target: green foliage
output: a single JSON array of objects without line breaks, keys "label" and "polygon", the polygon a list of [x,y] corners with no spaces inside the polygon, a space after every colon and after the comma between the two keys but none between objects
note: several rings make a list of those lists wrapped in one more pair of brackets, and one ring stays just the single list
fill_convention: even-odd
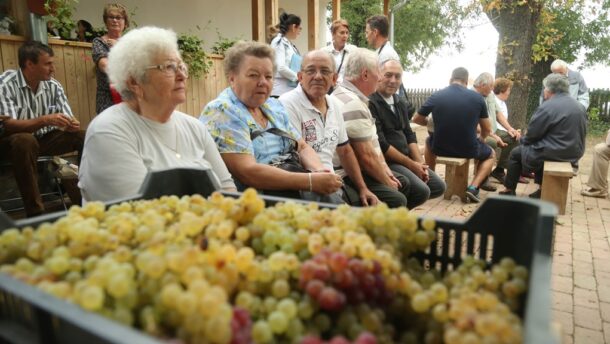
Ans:
[{"label": "green foliage", "polygon": [[206,74],[211,67],[212,63],[203,49],[203,41],[197,36],[190,34],[180,34],[178,38],[178,45],[182,58],[189,68],[189,75],[196,78]]},{"label": "green foliage", "polygon": [[585,65],[591,65],[597,63],[610,63],[610,23],[610,0],[586,1],[582,0],[562,1],[554,1],[546,0],[544,11],[538,26],[537,42],[534,46],[533,57],[535,61],[560,58],[568,62],[573,62],[580,56],[584,54],[585,58]]},{"label": "green foliage", "polygon": [[587,134],[594,137],[603,136],[605,135],[610,127],[610,122],[608,122],[608,118],[603,118],[600,114],[600,109],[596,107],[592,107],[594,108],[589,108],[588,113],[588,123]]},{"label": "green foliage", "polygon": [[[395,13],[395,48],[402,60],[403,65],[407,69],[415,71],[423,68],[428,57],[442,46],[449,46],[458,50],[462,48],[460,29],[463,21],[476,14],[476,10],[480,10],[479,6],[465,5],[459,0],[436,1],[424,0],[411,0]],[[383,10],[382,1],[358,0],[342,1],[341,8],[341,17],[349,22],[350,28],[350,43],[362,47],[368,46],[364,32],[367,18],[373,15],[381,14]],[[401,0],[391,0],[390,8],[398,4]]]},{"label": "green foliage", "polygon": [[[456,0],[435,1],[423,0],[411,0],[395,14],[395,48],[401,58],[403,65],[406,69],[416,71],[423,68],[428,57],[443,46],[447,46],[458,51],[462,49],[462,38],[460,34],[463,23],[476,14],[475,7],[464,5],[464,1]],[[391,7],[400,1],[392,0]]]},{"label": "green foliage", "polygon": [[76,28],[76,21],[72,20],[72,16],[75,11],[78,0],[45,0],[44,8],[50,14],[44,18],[53,24],[53,27],[57,29],[61,38],[65,39],[69,39],[73,30]]},{"label": "green foliage", "polygon": [[213,54],[224,55],[226,51],[227,50],[235,44],[238,40],[239,39],[233,38],[229,38],[222,36],[222,35],[217,29],[217,33],[218,39],[214,44],[211,49],[211,50]]},{"label": "green foliage", "polygon": [[[371,16],[379,14],[383,12],[382,4],[380,1],[362,0],[351,0],[349,1],[342,1],[341,6],[341,18],[346,20],[349,24],[350,28],[350,36],[349,43],[353,44],[360,47],[367,47],[368,45],[365,35],[366,19]],[[332,2],[329,2],[329,11],[332,6]],[[330,25],[331,18],[329,18],[328,20]]]}]

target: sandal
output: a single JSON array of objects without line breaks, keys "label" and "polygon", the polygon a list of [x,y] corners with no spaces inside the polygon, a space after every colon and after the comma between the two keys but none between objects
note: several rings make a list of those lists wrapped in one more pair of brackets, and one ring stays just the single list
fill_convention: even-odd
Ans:
[{"label": "sandal", "polygon": [[605,198],[608,196],[608,192],[607,191],[591,188],[587,188],[589,189],[584,189],[581,191],[581,195],[591,197]]}]

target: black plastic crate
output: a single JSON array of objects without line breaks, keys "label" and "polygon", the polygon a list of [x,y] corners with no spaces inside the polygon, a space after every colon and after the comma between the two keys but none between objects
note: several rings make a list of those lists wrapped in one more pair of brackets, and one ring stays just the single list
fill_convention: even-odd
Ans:
[{"label": "black plastic crate", "polygon": [[[551,257],[556,207],[549,203],[528,199],[494,195],[487,198],[468,220],[462,221],[436,219],[438,238],[426,252],[416,255],[424,265],[434,269],[450,270],[460,264],[465,255],[471,255],[493,264],[504,257],[511,257],[519,264],[528,267],[530,276],[522,314],[524,321],[524,343],[556,343],[557,339],[550,332],[551,314],[550,301]],[[160,341],[134,329],[129,328],[40,291],[36,288],[15,280],[0,273],[0,341],[16,343],[159,343]],[[138,195],[109,203],[116,203],[131,199],[149,199],[167,195],[188,195],[196,193],[207,196],[219,188],[211,179],[208,171],[188,169],[176,169],[156,172],[147,177]],[[13,223],[5,214],[0,213],[0,231],[13,227],[36,226],[44,222],[53,221],[64,215],[63,211]],[[263,196],[268,206],[288,199],[276,197]],[[228,196],[239,197],[240,193],[224,193]],[[323,204],[324,207],[333,208],[332,204]]]}]

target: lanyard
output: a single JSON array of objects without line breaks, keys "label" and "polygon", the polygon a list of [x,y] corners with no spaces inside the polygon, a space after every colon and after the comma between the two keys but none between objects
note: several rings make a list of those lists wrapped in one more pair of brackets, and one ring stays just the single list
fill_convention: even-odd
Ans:
[{"label": "lanyard", "polygon": [[344,59],[346,52],[345,47],[343,50],[341,61],[339,66],[337,70],[337,73],[339,73],[342,67],[344,60]]}]

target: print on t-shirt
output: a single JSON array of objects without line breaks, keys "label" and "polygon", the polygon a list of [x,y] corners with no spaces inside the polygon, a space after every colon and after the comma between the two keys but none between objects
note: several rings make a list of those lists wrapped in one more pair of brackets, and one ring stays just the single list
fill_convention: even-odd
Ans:
[{"label": "print on t-shirt", "polygon": [[312,119],[304,122],[302,122],[302,130],[303,136],[308,144],[310,144],[316,141],[317,141],[316,125],[315,120],[316,119]]}]

